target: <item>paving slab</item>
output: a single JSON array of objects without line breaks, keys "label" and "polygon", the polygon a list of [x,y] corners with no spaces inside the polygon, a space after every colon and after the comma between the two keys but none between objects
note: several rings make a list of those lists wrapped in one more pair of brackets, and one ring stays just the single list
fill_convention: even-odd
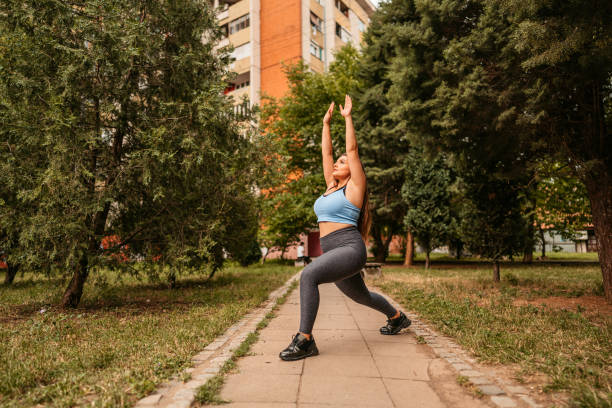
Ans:
[{"label": "paving slab", "polygon": [[296,397],[300,381],[300,375],[267,374],[259,373],[246,372],[228,376],[220,395],[222,400],[228,400],[234,402],[296,402]]},{"label": "paving slab", "polygon": [[[450,351],[449,340],[432,333],[423,323],[414,325],[436,345],[433,349],[430,344],[419,344],[412,326],[395,336],[380,335],[378,329],[386,323],[386,317],[379,312],[354,302],[345,296],[332,284],[319,285],[320,293],[320,305],[313,333],[321,354],[294,362],[286,362],[278,359],[278,353],[287,346],[299,329],[299,289],[290,294],[267,327],[260,331],[258,341],[252,346],[249,355],[237,360],[237,368],[227,375],[219,397],[232,403],[219,406],[228,407],[275,407],[279,408],[292,407],[351,407],[394,408],[407,407],[430,408],[481,408],[510,405],[506,398],[497,398],[494,404],[490,397],[478,398],[457,383],[458,371],[439,354],[446,354],[450,358],[460,358]],[[462,365],[461,371],[476,374]],[[519,408],[528,406],[522,400]],[[454,365],[463,364],[456,360]]]}]

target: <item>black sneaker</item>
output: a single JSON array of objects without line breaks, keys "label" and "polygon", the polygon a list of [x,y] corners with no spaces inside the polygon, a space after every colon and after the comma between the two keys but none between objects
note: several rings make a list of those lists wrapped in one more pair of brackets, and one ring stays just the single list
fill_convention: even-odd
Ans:
[{"label": "black sneaker", "polygon": [[381,334],[388,335],[392,335],[396,334],[404,328],[410,327],[411,322],[404,313],[400,311],[400,316],[394,319],[388,319],[386,325],[380,328]]},{"label": "black sneaker", "polygon": [[292,361],[297,360],[311,356],[318,355],[319,353],[313,336],[311,334],[311,339],[309,340],[303,335],[298,332],[293,338],[291,344],[278,355],[283,360],[288,361]]}]

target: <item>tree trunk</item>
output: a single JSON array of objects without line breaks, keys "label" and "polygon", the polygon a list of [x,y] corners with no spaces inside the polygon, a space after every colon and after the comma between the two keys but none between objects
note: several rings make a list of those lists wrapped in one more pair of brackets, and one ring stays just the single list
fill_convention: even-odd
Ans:
[{"label": "tree trunk", "polygon": [[534,216],[532,213],[529,218],[527,232],[527,237],[525,242],[525,246],[523,259],[523,263],[530,264],[533,262],[534,235],[535,234],[534,225]]},{"label": "tree trunk", "polygon": [[61,307],[66,308],[76,308],[80,301],[83,291],[83,287],[88,275],[88,260],[85,254],[81,259],[76,268],[73,276],[63,296]]},{"label": "tree trunk", "polygon": [[428,269],[430,268],[430,254],[429,250],[427,250],[425,256],[425,268]]},{"label": "tree trunk", "polygon": [[546,251],[545,244],[546,246],[545,239],[544,230],[539,225],[539,230],[540,238],[542,246],[541,254],[541,258],[544,259],[546,258]]},{"label": "tree trunk", "polygon": [[407,236],[406,251],[404,263],[405,266],[413,266],[414,256],[414,238],[411,232],[409,231],[408,230]]},{"label": "tree trunk", "polygon": [[12,284],[17,273],[19,268],[19,264],[14,264],[7,262],[7,270],[4,283],[7,286]]},{"label": "tree trunk", "polygon": [[373,227],[372,230],[373,234],[372,235],[374,239],[375,243],[374,247],[375,251],[374,252],[375,262],[382,263],[385,261],[385,253],[383,240],[382,235],[382,230],[377,227]]},{"label": "tree trunk", "polygon": [[459,260],[461,259],[462,255],[463,244],[461,240],[460,242],[458,239],[456,246],[456,259]]},{"label": "tree trunk", "polygon": [[493,279],[495,282],[499,282],[500,280],[500,265],[498,260],[496,260],[494,261],[493,270]]},{"label": "tree trunk", "polygon": [[176,288],[176,276],[175,272],[171,272],[168,277],[168,282],[171,289],[172,289]]},{"label": "tree trunk", "polygon": [[586,178],[585,183],[589,196],[598,251],[600,266],[601,266],[604,292],[607,301],[612,304],[612,175],[607,170],[599,168],[600,171],[595,174],[590,173]]}]

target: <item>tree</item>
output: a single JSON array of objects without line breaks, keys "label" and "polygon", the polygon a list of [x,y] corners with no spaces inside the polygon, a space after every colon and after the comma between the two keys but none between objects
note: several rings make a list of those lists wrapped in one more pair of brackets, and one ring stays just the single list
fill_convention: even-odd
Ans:
[{"label": "tree", "polygon": [[[525,185],[532,145],[520,136],[527,132],[525,125],[512,121],[512,107],[520,95],[520,89],[511,87],[516,81],[499,73],[507,71],[514,72],[519,65],[517,58],[501,58],[499,54],[507,55],[507,44],[511,29],[507,20],[485,2],[458,2],[441,0],[415,3],[415,20],[397,28],[397,56],[391,73],[394,83],[390,92],[397,116],[406,119],[410,136],[414,144],[424,145],[428,151],[445,151],[455,170],[463,180],[465,207],[461,239],[453,238],[453,245],[459,250],[463,242],[474,252],[494,260],[494,277],[499,278],[499,259],[505,255],[512,256],[516,251],[516,242],[525,224],[517,212],[520,206],[519,192]],[[518,224],[507,230],[501,217],[503,213]],[[497,186],[512,186],[514,196],[504,196]],[[487,229],[480,235],[469,226]],[[511,201],[499,202],[501,209],[496,206],[501,197]],[[497,233],[501,239],[493,238]]]},{"label": "tree", "polygon": [[[75,4],[63,2],[6,1],[0,7],[0,26],[3,50],[0,56],[0,121],[4,124],[0,132],[0,185],[9,185],[19,203],[0,206],[1,218],[12,217],[16,205],[26,206],[36,202],[29,217],[16,219],[20,255],[31,268],[47,265],[73,274],[61,302],[64,307],[76,307],[81,299],[83,286],[93,266],[110,261],[108,255],[129,246],[130,250],[148,258],[157,257],[175,267],[206,261],[212,274],[223,263],[223,248],[236,249],[238,242],[254,238],[255,229],[252,185],[263,164],[249,129],[241,125],[247,117],[233,117],[232,102],[222,94],[230,60],[228,48],[213,49],[222,35],[209,2],[196,0],[135,2],[92,0]],[[100,248],[105,236],[118,236],[122,241],[107,249]],[[249,227],[234,229],[237,216]],[[28,178],[26,183],[17,184],[18,177]]]},{"label": "tree", "polygon": [[468,174],[464,174],[463,182],[465,183],[464,190],[465,197],[460,229],[462,238],[469,250],[473,253],[493,261],[493,277],[494,281],[500,281],[500,261],[504,256],[509,257],[522,252],[524,245],[524,238],[526,231],[526,225],[521,206],[521,201],[518,196],[520,186],[513,185],[510,181],[504,181],[490,175],[490,171],[482,168],[475,168]]},{"label": "tree", "polygon": [[402,188],[402,195],[409,208],[404,220],[407,229],[409,229],[426,253],[426,268],[430,268],[430,251],[448,242],[454,230],[455,221],[451,215],[451,199],[450,186],[453,182],[453,175],[450,169],[446,166],[444,156],[431,159],[424,156],[422,148],[413,148],[406,158],[405,165],[406,173],[405,182]]},{"label": "tree", "polygon": [[360,154],[366,170],[372,215],[372,229],[371,233],[374,243],[372,248],[377,262],[383,262],[388,254],[388,249],[393,236],[405,233],[404,218],[407,209],[405,202],[402,198],[401,190],[405,177],[403,163],[410,147],[407,137],[406,122],[392,115],[393,105],[388,94],[394,82],[390,76],[390,67],[396,55],[395,39],[396,27],[404,25],[414,19],[414,2],[401,0],[382,3],[373,16],[363,38],[364,44],[359,73],[360,85],[355,98],[358,107],[355,111],[355,125],[358,138]]},{"label": "tree", "polygon": [[545,1],[533,0],[527,8],[518,1],[494,2],[493,7],[499,6],[508,16],[513,28],[509,44],[518,56],[520,62],[523,97],[516,109],[517,120],[534,130],[530,133],[538,135],[538,142],[542,143],[561,160],[568,158],[573,173],[586,187],[590,203],[602,272],[605,297],[612,303],[612,194],[612,139],[609,134],[612,117],[612,100],[610,96],[612,89],[612,4],[605,1],[579,1],[550,3]]}]

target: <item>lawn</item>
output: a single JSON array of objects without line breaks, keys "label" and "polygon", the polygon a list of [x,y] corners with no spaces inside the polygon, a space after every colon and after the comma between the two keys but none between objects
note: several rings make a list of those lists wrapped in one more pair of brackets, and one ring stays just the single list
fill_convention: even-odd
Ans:
[{"label": "lawn", "polygon": [[[581,261],[594,262],[598,262],[598,252],[575,253],[559,251],[560,252],[546,252],[546,257],[544,261],[540,260],[541,252],[533,252],[534,263],[545,262],[576,262]],[[481,262],[488,263],[488,260],[470,256],[464,256],[458,260],[453,256],[445,253],[431,253],[430,258],[432,262]],[[387,262],[404,262],[404,257],[397,254],[387,256]],[[424,263],[425,261],[425,253],[415,253],[414,261]],[[517,257],[515,261],[521,261],[522,257]]]},{"label": "lawn", "polygon": [[129,406],[155,389],[158,385],[191,365],[191,358],[250,310],[265,300],[270,292],[279,287],[299,269],[291,266],[265,264],[248,267],[229,267],[220,272],[209,282],[204,275],[179,276],[176,288],[170,289],[166,283],[144,276],[137,277],[107,270],[93,273],[86,285],[79,309],[66,311],[56,308],[66,283],[60,279],[51,279],[37,275],[27,275],[16,279],[13,287],[0,287],[0,367],[0,407],[47,405],[63,407],[78,405],[109,406]]},{"label": "lawn", "polygon": [[491,265],[438,265],[429,271],[420,266],[410,268],[389,266],[384,268],[384,277],[375,282],[381,289],[403,304],[407,309],[415,312],[441,332],[452,337],[484,363],[503,364],[515,367],[514,377],[519,381],[528,381],[535,373],[546,378],[545,391],[559,391],[567,393],[570,398],[569,405],[579,407],[612,407],[612,345],[610,341],[612,332],[612,305],[605,303],[600,267],[587,265],[567,266],[540,264],[529,266],[516,263],[502,265],[501,282],[496,284],[492,279]]}]

